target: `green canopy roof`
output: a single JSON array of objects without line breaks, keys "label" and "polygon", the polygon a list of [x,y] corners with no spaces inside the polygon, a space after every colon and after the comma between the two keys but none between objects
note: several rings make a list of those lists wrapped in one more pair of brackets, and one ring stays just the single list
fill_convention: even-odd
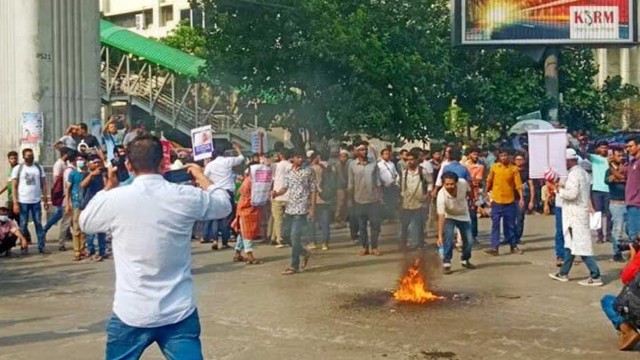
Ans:
[{"label": "green canopy roof", "polygon": [[142,36],[104,20],[100,20],[100,39],[102,43],[143,58],[148,61],[166,68],[178,74],[189,77],[198,77],[200,74],[200,68],[204,66],[207,61],[156,41]]}]

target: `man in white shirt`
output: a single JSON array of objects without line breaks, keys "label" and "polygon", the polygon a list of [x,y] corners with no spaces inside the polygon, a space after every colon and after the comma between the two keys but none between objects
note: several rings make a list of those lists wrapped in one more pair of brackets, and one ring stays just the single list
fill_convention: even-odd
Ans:
[{"label": "man in white shirt", "polygon": [[381,157],[378,163],[380,180],[382,184],[382,192],[384,212],[383,219],[389,220],[396,217],[399,194],[399,176],[395,165],[391,160],[391,153],[389,149],[383,149],[381,152]]},{"label": "man in white shirt", "polygon": [[[236,153],[236,157],[226,157],[219,155],[214,152],[214,159],[206,165],[204,173],[207,178],[218,187],[227,191],[229,195],[232,209],[235,207],[235,199],[234,195],[235,187],[235,182],[233,174],[233,168],[244,163],[245,157],[243,156],[241,147],[237,143],[233,143],[233,149]],[[213,250],[218,250],[218,232],[220,232],[222,243],[221,248],[231,248],[228,244],[231,233],[230,223],[235,216],[233,213],[228,216],[215,219],[206,223],[203,230],[203,239],[202,243],[208,243],[213,242],[212,247]]]},{"label": "man in white shirt", "polygon": [[110,168],[106,188],[94,196],[80,215],[81,230],[87,233],[111,233],[116,273],[116,286],[112,316],[107,325],[107,340],[106,359],[138,359],[149,345],[156,342],[167,359],[202,359],[199,318],[195,303],[191,267],[191,230],[195,222],[228,216],[231,212],[229,197],[226,191],[211,182],[197,165],[188,165],[188,170],[202,189],[184,185],[171,184],[162,177],[163,158],[162,145],[155,136],[142,135],[131,142],[128,148],[128,161],[126,165],[136,175],[132,185],[119,187],[115,168]]},{"label": "man in white shirt", "polygon": [[[75,150],[64,147],[60,149],[60,158],[53,164],[53,170],[52,199],[51,198],[52,204],[56,209],[55,213],[47,222],[44,227],[45,238],[49,230],[60,221],[65,218],[61,226],[68,228],[67,217],[70,222],[70,216],[65,217],[64,210],[64,185],[66,181],[64,177],[64,173],[67,167],[67,162],[70,154],[75,158],[76,154]],[[59,251],[66,251],[65,241],[65,237],[59,237]]]},{"label": "man in white shirt", "polygon": [[29,148],[25,148],[22,152],[24,163],[13,168],[11,176],[14,213],[20,213],[20,229],[22,234],[26,234],[28,229],[29,215],[33,220],[38,240],[38,249],[41,254],[49,253],[45,249],[45,235],[41,220],[42,212],[42,203],[46,212],[49,207],[47,196],[46,174],[40,164],[34,162],[34,154],[33,150]]},{"label": "man in white shirt", "polygon": [[[284,214],[288,199],[288,192],[285,193],[272,199],[271,202],[271,212],[273,219],[273,233],[272,238],[276,243],[276,247],[281,248],[285,247],[283,233],[283,224]],[[274,176],[273,191],[278,192],[284,188],[286,174],[291,170],[293,166],[289,159],[291,153],[286,149],[279,152],[279,161],[275,166]]]},{"label": "man in white shirt", "polygon": [[437,245],[444,248],[444,255],[443,260],[444,274],[451,274],[451,263],[455,238],[455,229],[457,228],[461,234],[463,245],[463,249],[461,258],[463,267],[467,269],[476,269],[469,261],[471,257],[472,247],[471,221],[469,209],[469,200],[471,197],[471,191],[469,186],[465,180],[459,179],[457,174],[447,171],[442,175],[443,187],[438,193],[437,198],[438,228],[438,236]]}]

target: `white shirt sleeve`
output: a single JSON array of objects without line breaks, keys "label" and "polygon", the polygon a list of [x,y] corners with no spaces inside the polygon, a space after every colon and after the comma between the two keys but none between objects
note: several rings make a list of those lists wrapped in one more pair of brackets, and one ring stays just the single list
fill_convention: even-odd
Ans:
[{"label": "white shirt sleeve", "polygon": [[436,187],[442,187],[442,177],[444,170],[444,168],[449,164],[445,164],[444,161],[441,165],[436,179],[436,184],[435,182]]},{"label": "white shirt sleeve", "polygon": [[445,215],[445,198],[444,189],[440,189],[437,195],[436,206],[438,215]]},{"label": "white shirt sleeve", "polygon": [[9,180],[13,180],[17,178],[18,172],[19,167],[23,165],[16,165],[12,170]]},{"label": "white shirt sleeve", "polygon": [[233,167],[241,165],[245,160],[245,159],[244,155],[241,154],[235,157],[227,158],[226,158],[230,164],[231,167]]},{"label": "white shirt sleeve", "polygon": [[79,223],[81,230],[85,233],[91,234],[106,233],[109,229],[110,224],[113,222],[114,216],[112,212],[114,207],[109,205],[109,193],[103,190],[97,193],[80,214]]},{"label": "white shirt sleeve", "polygon": [[202,192],[200,200],[202,205],[201,208],[203,212],[200,217],[202,221],[206,220],[221,219],[227,217],[232,211],[230,198],[228,193],[224,190],[214,185],[210,185],[207,190]]}]

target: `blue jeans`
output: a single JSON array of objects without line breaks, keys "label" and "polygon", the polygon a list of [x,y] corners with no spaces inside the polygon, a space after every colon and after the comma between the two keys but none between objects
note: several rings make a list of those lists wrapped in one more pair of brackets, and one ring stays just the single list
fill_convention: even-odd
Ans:
[{"label": "blue jeans", "polygon": [[[518,246],[521,242],[521,239],[524,233],[525,220],[526,212],[526,208],[521,208],[518,203],[516,207],[515,230],[515,242]],[[525,199],[525,207],[529,204]]]},{"label": "blue jeans", "polygon": [[231,214],[227,217],[222,219],[217,219],[205,222],[203,230],[203,238],[207,240],[218,240],[218,233],[220,233],[221,239],[223,245],[227,245],[229,240],[231,236],[231,222],[235,217],[235,199],[234,195],[232,191],[227,191],[230,197],[231,205],[233,210]]},{"label": "blue jeans", "polygon": [[[600,278],[600,272],[596,261],[594,256],[581,256],[584,263],[587,267],[590,273],[590,277],[595,280]],[[571,270],[573,264],[575,259],[575,255],[572,255],[571,250],[567,248],[565,248],[564,262],[559,272],[561,276],[562,275],[568,275]]]},{"label": "blue jeans", "polygon": [[615,295],[605,295],[601,300],[601,305],[602,309],[606,316],[612,323],[615,329],[619,331],[620,325],[624,322],[624,318],[617,313],[614,308],[614,304],[616,297]]},{"label": "blue jeans", "polygon": [[298,271],[300,267],[300,257],[306,255],[308,251],[302,246],[302,235],[307,226],[307,214],[301,215],[295,215],[285,214],[286,221],[285,224],[286,224],[289,235],[291,242],[292,250],[291,257],[291,268],[296,271]]},{"label": "blue jeans", "polygon": [[120,360],[139,359],[147,347],[156,342],[166,358],[172,360],[203,360],[200,338],[201,329],[197,309],[190,316],[178,323],[154,328],[139,328],[126,325],[113,313],[107,324],[107,337],[106,360]]},{"label": "blue jeans", "polygon": [[[422,248],[424,244],[423,237],[424,239],[424,230],[426,218],[426,209],[422,208],[417,209],[400,209],[399,216],[401,227],[401,247],[403,248],[407,247],[414,248]],[[410,232],[412,240],[408,241]]]},{"label": "blue jeans", "polygon": [[640,235],[640,207],[632,206],[627,206],[627,210],[628,232],[630,237],[632,241],[636,241]]},{"label": "blue jeans", "polygon": [[557,206],[554,208],[555,218],[555,251],[557,259],[564,259],[565,252],[564,251],[564,238],[562,216],[562,208]]},{"label": "blue jeans", "polygon": [[611,214],[612,224],[612,230],[611,237],[612,241],[613,253],[614,257],[621,257],[622,253],[618,249],[618,245],[623,238],[625,232],[627,212],[625,203],[618,203],[610,202],[609,209]]},{"label": "blue jeans", "polygon": [[[610,199],[610,194],[607,192],[596,191],[592,191],[591,196],[594,209],[602,214],[602,222],[603,226],[597,232],[599,241],[603,241],[605,238],[610,238],[612,229],[611,215],[609,207]],[[606,218],[606,234],[603,229],[605,223],[604,221]]]},{"label": "blue jeans", "polygon": [[462,221],[451,219],[445,219],[444,228],[444,237],[443,241],[444,253],[443,264],[450,264],[453,254],[453,250],[455,242],[455,229],[457,228],[460,232],[463,244],[463,249],[461,259],[463,261],[470,260],[472,251],[472,243],[471,222]]},{"label": "blue jeans", "polygon": [[96,234],[86,234],[86,245],[90,255],[92,255],[96,252],[94,239],[97,237],[98,241],[98,255],[102,257],[106,256],[106,234],[102,233]]},{"label": "blue jeans", "polygon": [[332,209],[330,204],[317,204],[316,209],[314,222],[310,222],[312,238],[314,244],[317,244],[316,237],[316,222],[320,227],[322,238],[323,244],[328,246],[330,238],[330,228],[332,216]]},{"label": "blue jeans", "polygon": [[513,248],[517,246],[515,230],[517,210],[518,205],[515,202],[510,204],[498,204],[494,202],[491,207],[492,226],[491,235],[491,249],[498,250],[500,243],[500,229],[501,219],[503,223],[504,235],[506,242],[510,244],[511,248]]},{"label": "blue jeans", "polygon": [[43,250],[45,246],[45,235],[43,227],[41,223],[41,217],[42,211],[40,202],[31,204],[20,203],[20,228],[22,233],[26,234],[28,229],[29,215],[31,215],[31,219],[33,220],[38,240],[38,249]]},{"label": "blue jeans", "polygon": [[245,253],[252,253],[253,251],[253,241],[251,240],[247,240],[243,239],[241,234],[239,233],[237,236],[235,249],[236,251],[240,251],[244,250]]},{"label": "blue jeans", "polygon": [[470,212],[471,220],[471,227],[472,235],[474,240],[477,239],[478,235],[478,219],[477,208],[476,206],[472,206],[469,211]]},{"label": "blue jeans", "polygon": [[57,224],[62,218],[64,214],[64,207],[60,206],[58,206],[57,208],[56,206],[56,211],[52,217],[48,220],[43,229],[45,234],[50,230],[50,228]]},{"label": "blue jeans", "polygon": [[[370,203],[366,204],[354,203],[355,211],[359,220],[359,227],[361,244],[364,249],[371,250],[377,249],[379,236],[381,229],[381,212],[379,203]],[[369,238],[368,223],[372,231]]]}]

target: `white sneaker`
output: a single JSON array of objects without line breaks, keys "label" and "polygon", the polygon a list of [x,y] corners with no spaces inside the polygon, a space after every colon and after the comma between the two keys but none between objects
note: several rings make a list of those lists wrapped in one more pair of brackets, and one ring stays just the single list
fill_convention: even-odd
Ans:
[{"label": "white sneaker", "polygon": [[287,247],[287,245],[283,244],[278,244],[274,247],[278,248],[278,249]]},{"label": "white sneaker", "polygon": [[327,245],[323,245],[322,248],[322,250],[327,251],[325,250],[329,250],[329,247]]},{"label": "white sneaker", "polygon": [[308,246],[307,244],[307,249],[309,250],[313,250],[317,249],[317,245],[313,244],[309,244]]},{"label": "white sneaker", "polygon": [[604,285],[604,284],[600,278],[596,279],[589,278],[585,280],[583,280],[578,282],[579,285],[593,287],[599,287]]},{"label": "white sneaker", "polygon": [[569,280],[568,276],[566,275],[561,275],[558,273],[549,273],[548,276],[553,279],[560,282],[568,282]]}]

